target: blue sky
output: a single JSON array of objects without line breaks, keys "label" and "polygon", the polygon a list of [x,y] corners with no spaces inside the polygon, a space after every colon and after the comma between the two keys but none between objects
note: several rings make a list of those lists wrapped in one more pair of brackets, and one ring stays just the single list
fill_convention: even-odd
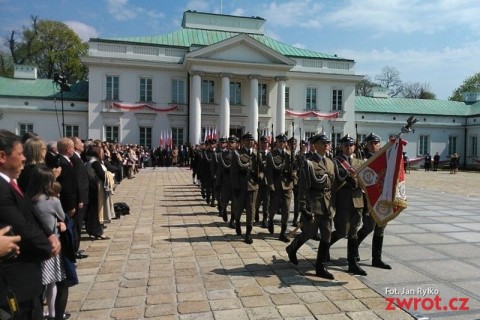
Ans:
[{"label": "blue sky", "polygon": [[439,99],[446,99],[468,77],[480,72],[480,2],[476,0],[354,0],[202,0],[47,0],[0,0],[0,34],[2,45],[12,30],[22,31],[22,26],[29,25],[31,14],[43,19],[58,20],[66,23],[79,34],[82,39],[87,40],[91,37],[113,37],[142,36],[168,33],[180,27],[183,12],[187,10],[248,16],[259,16],[266,19],[265,30],[268,36],[292,45],[355,60],[357,74],[367,75],[374,79],[384,66],[391,66],[399,70],[401,81],[427,83]]}]

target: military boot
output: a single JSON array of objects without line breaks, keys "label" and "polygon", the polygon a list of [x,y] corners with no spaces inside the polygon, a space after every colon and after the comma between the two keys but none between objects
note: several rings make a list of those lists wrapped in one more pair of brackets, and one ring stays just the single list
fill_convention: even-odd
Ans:
[{"label": "military boot", "polygon": [[317,257],[315,265],[316,269],[316,273],[315,271],[316,276],[327,279],[332,280],[334,280],[334,276],[329,272],[325,269],[324,262],[328,254],[330,244],[326,242],[320,242],[319,247],[317,253]]},{"label": "military boot", "polygon": [[223,211],[222,209],[222,217],[224,222],[227,222],[228,220],[227,212],[225,208]]},{"label": "military boot", "polygon": [[292,225],[293,227],[297,227],[298,225],[298,219],[299,215],[298,212],[294,212],[293,220],[292,221]]},{"label": "military boot", "polygon": [[296,236],[291,243],[291,244],[286,247],[286,251],[288,255],[289,260],[292,264],[297,265],[298,265],[298,260],[296,254],[299,248],[305,243],[301,238],[301,234],[300,234]]},{"label": "military boot", "polygon": [[260,219],[259,214],[259,210],[256,210],[254,218],[254,220],[257,224],[258,223]]},{"label": "military boot", "polygon": [[[363,241],[368,235],[368,233],[362,228],[361,227],[357,234],[358,243],[359,247],[360,245]],[[356,258],[358,262],[359,260],[360,262],[360,258],[359,253]]]},{"label": "military boot", "polygon": [[273,219],[269,219],[268,224],[268,229],[269,233],[273,235],[274,233],[274,228]]},{"label": "military boot", "polygon": [[251,234],[252,230],[252,226],[247,226],[246,229],[246,233],[244,242],[248,244],[252,244],[253,242],[253,240]]},{"label": "military boot", "polygon": [[372,266],[379,268],[386,269],[392,269],[391,266],[383,262],[381,258],[382,254],[383,240],[383,236],[374,236],[372,242]]},{"label": "military boot", "polygon": [[365,276],[368,274],[358,265],[356,258],[358,255],[358,240],[355,238],[350,238],[349,240],[348,238],[347,249],[348,249],[347,254],[348,268],[348,272],[353,274]]},{"label": "military boot", "polygon": [[279,236],[279,240],[280,240],[286,243],[290,242],[290,239],[287,237],[286,232],[287,226],[286,224],[282,224],[281,227],[281,231]]},{"label": "military boot", "polygon": [[241,236],[242,232],[241,227],[240,220],[235,220],[235,226],[236,234],[239,236]]}]

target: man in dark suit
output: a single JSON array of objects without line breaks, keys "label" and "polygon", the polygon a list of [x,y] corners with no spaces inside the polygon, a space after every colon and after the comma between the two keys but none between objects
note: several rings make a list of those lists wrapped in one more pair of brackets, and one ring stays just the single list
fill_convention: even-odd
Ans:
[{"label": "man in dark suit", "polygon": [[77,259],[82,259],[89,256],[79,252],[80,241],[81,235],[81,231],[89,201],[89,178],[84,163],[81,158],[81,155],[84,150],[84,145],[82,141],[77,137],[72,137],[71,139],[74,144],[74,153],[70,159],[73,164],[75,175],[77,180],[78,192],[78,205],[76,214],[73,217],[74,222],[75,242],[75,250]]},{"label": "man in dark suit", "polygon": [[57,180],[61,185],[62,187],[60,194],[60,199],[64,212],[73,218],[77,211],[79,204],[78,186],[74,166],[70,159],[74,154],[75,150],[73,141],[68,138],[63,138],[57,141],[57,148],[58,150],[57,161],[62,169],[61,173]]},{"label": "man in dark suit", "polygon": [[57,142],[55,141],[49,141],[47,145],[47,152],[45,156],[45,163],[48,167],[53,168],[57,166],[57,161],[56,163],[57,157],[57,153],[58,155],[57,148]]},{"label": "man in dark suit", "polygon": [[[60,243],[54,234],[39,224],[34,215],[35,211],[33,206],[20,190],[15,181],[23,168],[24,157],[23,148],[20,137],[9,131],[1,130],[0,135],[0,225],[11,225],[13,232],[21,236],[20,247],[20,254],[16,257],[0,264],[0,272],[15,295],[18,305],[18,312],[15,319],[43,319],[43,315],[41,302],[42,282],[41,261],[58,254],[61,247]],[[1,299],[0,308],[11,313],[10,309],[6,304],[6,299]]]}]

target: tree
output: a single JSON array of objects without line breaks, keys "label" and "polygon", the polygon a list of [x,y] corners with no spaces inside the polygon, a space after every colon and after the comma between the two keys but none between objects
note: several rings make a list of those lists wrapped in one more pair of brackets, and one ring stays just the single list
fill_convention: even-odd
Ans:
[{"label": "tree", "polygon": [[360,82],[356,84],[355,88],[355,92],[356,96],[369,96],[373,87],[379,86],[380,85],[373,82],[372,83],[370,76],[366,75]]},{"label": "tree", "polygon": [[454,101],[458,101],[462,102],[464,101],[463,97],[463,93],[466,92],[476,92],[480,91],[480,73],[479,73],[467,78],[460,87],[453,91],[452,95],[449,98],[449,100]]},{"label": "tree", "polygon": [[430,85],[427,83],[421,84],[418,82],[414,82],[416,83],[404,83],[402,86],[402,91],[401,95],[405,98],[416,99],[436,99],[435,94],[431,93],[430,90]]},{"label": "tree", "polygon": [[22,31],[20,39],[17,39],[16,31],[12,31],[8,44],[13,62],[16,64],[36,64],[38,68],[38,77],[43,78],[52,79],[55,73],[65,76],[71,82],[86,78],[87,70],[85,66],[80,62],[80,57],[87,54],[87,44],[82,42],[76,33],[65,24],[61,22],[48,20],[38,20],[38,18],[32,16],[32,25]]},{"label": "tree", "polygon": [[6,52],[0,50],[0,76],[5,77],[12,77],[14,68],[12,59],[10,55]]},{"label": "tree", "polygon": [[382,70],[380,74],[374,78],[379,82],[380,86],[389,89],[389,97],[395,97],[402,93],[402,82],[400,79],[400,73],[395,67],[385,66]]}]

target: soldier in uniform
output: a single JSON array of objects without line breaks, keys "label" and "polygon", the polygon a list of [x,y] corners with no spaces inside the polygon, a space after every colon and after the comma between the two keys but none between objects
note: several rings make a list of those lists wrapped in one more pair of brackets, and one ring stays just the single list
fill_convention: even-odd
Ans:
[{"label": "soldier in uniform", "polygon": [[[261,228],[267,228],[267,223],[269,207],[270,199],[270,192],[266,178],[265,174],[259,181],[259,190],[257,196],[255,216],[255,221],[258,222],[259,220],[259,209],[262,204],[262,221]],[[269,152],[268,147],[268,140],[265,136],[259,137],[260,146],[260,150],[259,159],[262,172],[265,172],[266,162],[266,157]]]},{"label": "soldier in uniform", "polygon": [[211,139],[206,141],[206,147],[202,154],[202,157],[199,164],[199,169],[198,171],[200,175],[201,179],[201,183],[205,197],[206,203],[214,206],[215,200],[213,180],[213,175],[211,169],[212,168],[211,161],[213,160],[215,153],[214,151],[215,147],[215,141]]},{"label": "soldier in uniform", "polygon": [[[221,152],[218,156],[218,166],[217,173],[216,188],[220,190],[220,206],[222,210],[222,217],[225,222],[229,221],[228,220],[227,210],[228,204],[232,199],[232,186],[231,182],[230,171],[232,156],[232,151],[236,150],[237,138],[234,136],[230,136],[227,140],[228,147]],[[234,215],[232,210],[230,222],[230,227],[234,229]]]},{"label": "soldier in uniform", "polygon": [[[358,245],[373,231],[372,246],[372,266],[384,269],[391,269],[391,266],[385,263],[381,260],[385,226],[380,227],[376,224],[374,220],[369,213],[367,203],[365,200],[365,205],[363,211],[363,224],[358,233]],[[365,158],[368,159],[374,155],[380,148],[380,137],[373,133],[370,133],[365,139],[365,143],[367,149],[365,153]]]},{"label": "soldier in uniform", "polygon": [[214,183],[215,196],[217,200],[217,206],[219,213],[219,217],[223,217],[223,211],[221,205],[221,190],[220,185],[218,182],[219,176],[218,176],[220,165],[220,159],[222,152],[226,151],[227,149],[227,138],[225,137],[221,137],[218,141],[218,147],[215,151],[215,156],[212,162],[212,174],[213,172],[215,178],[214,181],[215,185]]},{"label": "soldier in uniform", "polygon": [[357,178],[354,176],[355,170],[361,166],[364,161],[363,159],[358,159],[354,157],[355,149],[355,140],[347,134],[340,139],[340,153],[335,159],[337,172],[336,177],[338,181],[338,189],[336,193],[336,214],[334,220],[335,230],[332,234],[331,244],[346,236],[348,239],[347,249],[348,271],[350,273],[367,276],[367,273],[357,264],[358,250],[358,243],[357,232],[360,224],[364,202],[363,192],[359,185]]},{"label": "soldier in uniform", "polygon": [[[293,214],[292,226],[296,227],[298,224],[299,211],[298,208],[298,179],[297,175],[294,179],[293,184],[293,193],[294,207]],[[288,141],[288,147],[290,152],[293,153],[294,157],[293,156],[294,162],[294,170],[298,172],[301,165],[300,158],[300,152],[296,153],[297,144],[297,140],[293,137],[291,137]]]},{"label": "soldier in uniform", "polygon": [[268,227],[270,234],[274,234],[274,216],[280,208],[281,216],[281,231],[279,237],[280,241],[288,242],[290,241],[286,234],[287,224],[289,217],[289,211],[292,195],[293,183],[296,173],[294,170],[290,152],[286,150],[287,138],[283,133],[275,137],[276,141],[276,149],[269,153],[268,152],[266,163],[266,171],[267,181],[271,192]]},{"label": "soldier in uniform", "polygon": [[250,244],[254,242],[251,235],[255,210],[256,200],[259,187],[260,164],[259,164],[256,150],[253,148],[254,140],[252,134],[247,132],[242,137],[242,147],[237,151],[233,152],[230,172],[233,190],[233,206],[232,210],[235,216],[235,227],[237,235],[242,235],[240,220],[242,212],[246,209],[246,226],[245,243]]},{"label": "soldier in uniform", "polygon": [[299,209],[302,215],[301,216],[302,233],[297,235],[292,242],[286,249],[290,261],[297,266],[298,262],[296,253],[300,247],[310,239],[316,236],[319,229],[321,235],[319,248],[318,248],[316,264],[316,275],[323,278],[330,279],[334,279],[333,275],[326,270],[323,264],[328,255],[330,244],[332,230],[333,218],[335,214],[335,163],[325,155],[330,147],[330,140],[326,134],[319,134],[313,137],[311,141],[316,151],[310,160],[305,159],[301,167],[299,182]]}]

